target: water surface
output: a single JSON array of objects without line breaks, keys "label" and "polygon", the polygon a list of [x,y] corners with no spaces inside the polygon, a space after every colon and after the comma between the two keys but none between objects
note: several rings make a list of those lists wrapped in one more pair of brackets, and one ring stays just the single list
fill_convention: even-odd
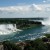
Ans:
[{"label": "water surface", "polygon": [[[50,33],[50,26],[38,26],[38,27],[26,29],[18,32],[13,33],[16,34],[12,37],[7,38],[12,41],[20,41],[29,40],[33,40],[40,37],[41,36],[42,36],[47,33]],[[13,34],[12,33],[12,35],[13,35]]]}]

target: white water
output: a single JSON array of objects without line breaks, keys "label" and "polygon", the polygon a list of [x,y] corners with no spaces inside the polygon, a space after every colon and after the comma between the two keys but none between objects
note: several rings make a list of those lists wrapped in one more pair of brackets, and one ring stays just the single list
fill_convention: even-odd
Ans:
[{"label": "white water", "polygon": [[50,25],[50,21],[42,21],[42,24],[46,26]]},{"label": "white water", "polygon": [[0,35],[7,35],[17,31],[22,31],[16,28],[16,24],[0,24]]},{"label": "white water", "polygon": [[43,25],[47,26],[50,25],[50,18],[46,18],[48,19],[43,19],[45,20],[41,21]]},{"label": "white water", "polygon": [[42,23],[42,25],[49,26],[50,26],[50,17],[46,17],[48,18],[44,18],[43,20],[33,20],[31,21],[36,21],[37,23],[37,21]]}]

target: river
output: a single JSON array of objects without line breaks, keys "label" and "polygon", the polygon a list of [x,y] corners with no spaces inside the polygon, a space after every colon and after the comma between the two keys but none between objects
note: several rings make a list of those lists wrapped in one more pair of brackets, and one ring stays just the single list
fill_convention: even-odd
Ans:
[{"label": "river", "polygon": [[27,29],[19,30],[21,29],[16,29],[16,26],[12,24],[0,24],[0,41],[4,41],[7,40],[16,42],[17,41],[22,41],[29,40],[33,40],[42,36],[47,33],[47,34],[50,33],[50,26],[47,21],[47,25],[45,20],[45,22],[43,21],[41,21],[44,26],[39,26]]}]

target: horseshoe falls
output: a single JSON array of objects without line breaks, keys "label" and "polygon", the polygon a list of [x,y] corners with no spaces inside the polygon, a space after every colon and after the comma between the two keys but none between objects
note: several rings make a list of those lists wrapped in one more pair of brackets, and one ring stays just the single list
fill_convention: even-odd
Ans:
[{"label": "horseshoe falls", "polygon": [[47,17],[47,18],[42,21],[41,21],[43,25],[47,26],[50,25],[50,17]]}]

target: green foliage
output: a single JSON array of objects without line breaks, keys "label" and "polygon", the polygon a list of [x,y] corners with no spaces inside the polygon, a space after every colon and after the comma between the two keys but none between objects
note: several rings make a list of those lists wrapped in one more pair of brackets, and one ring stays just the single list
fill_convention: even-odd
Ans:
[{"label": "green foliage", "polygon": [[44,42],[48,42],[49,39],[47,37],[43,37],[45,38],[42,38],[43,43]]},{"label": "green foliage", "polygon": [[50,38],[50,34],[46,34],[44,35],[48,38]]},{"label": "green foliage", "polygon": [[47,50],[47,45],[46,45],[43,43],[38,43],[40,44],[36,44],[35,49],[36,50]]},{"label": "green foliage", "polygon": [[43,40],[39,38],[35,40],[30,41],[32,40],[25,41],[27,42],[27,45],[25,46],[25,50],[48,50],[48,48],[47,44],[44,44]]},{"label": "green foliage", "polygon": [[29,44],[27,44],[24,48],[24,50],[34,50],[32,46]]},{"label": "green foliage", "polygon": [[46,43],[48,50],[50,50],[50,43]]},{"label": "green foliage", "polygon": [[22,50],[21,47],[17,46],[13,43],[8,41],[5,41],[3,42],[4,50]]},{"label": "green foliage", "polygon": [[48,36],[44,38],[40,38],[33,40],[28,40],[24,41],[24,46],[21,45],[19,42],[19,45],[17,45],[14,43],[7,41],[3,42],[4,50],[22,50],[22,48],[23,46],[23,49],[24,50],[50,50],[50,42],[49,44],[50,40],[48,43],[48,41],[50,38],[49,39],[50,35],[49,34],[45,34]]}]

